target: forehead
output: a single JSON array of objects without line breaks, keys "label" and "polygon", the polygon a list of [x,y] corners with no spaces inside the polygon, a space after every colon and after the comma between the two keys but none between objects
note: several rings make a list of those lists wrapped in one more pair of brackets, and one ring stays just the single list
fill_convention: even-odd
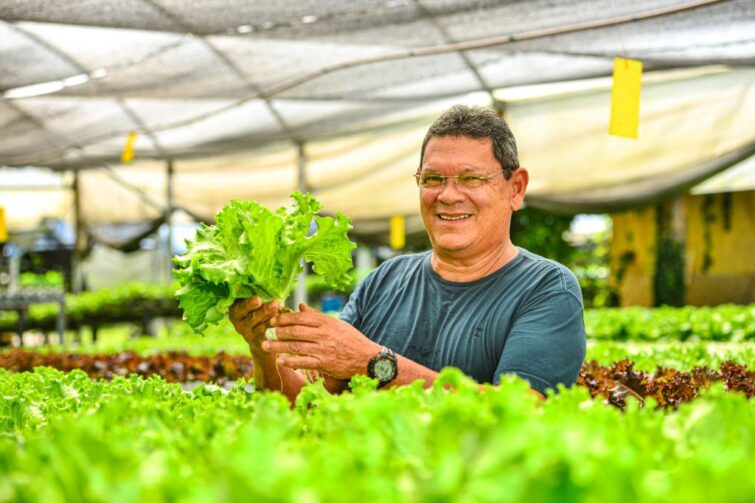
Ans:
[{"label": "forehead", "polygon": [[455,169],[462,170],[473,170],[483,168],[498,168],[499,164],[494,155],[492,141],[488,138],[474,138],[463,136],[444,136],[442,137],[431,137],[426,146],[422,162],[422,169],[427,170]]}]

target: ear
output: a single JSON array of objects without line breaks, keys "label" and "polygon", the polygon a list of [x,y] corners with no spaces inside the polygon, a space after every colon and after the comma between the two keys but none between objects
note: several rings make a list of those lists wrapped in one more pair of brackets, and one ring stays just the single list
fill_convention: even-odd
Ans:
[{"label": "ear", "polygon": [[529,179],[528,171],[523,166],[514,171],[509,181],[508,182],[510,187],[511,193],[510,205],[512,211],[517,211],[522,207]]}]

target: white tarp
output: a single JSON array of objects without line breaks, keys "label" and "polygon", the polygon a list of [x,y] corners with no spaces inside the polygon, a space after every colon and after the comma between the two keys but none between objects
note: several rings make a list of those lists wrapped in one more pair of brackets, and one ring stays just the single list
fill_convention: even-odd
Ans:
[{"label": "white tarp", "polygon": [[[230,198],[254,198],[272,206],[287,203],[287,195],[299,185],[300,145],[306,155],[305,185],[331,210],[350,214],[361,229],[385,229],[388,215],[417,213],[417,195],[412,178],[423,133],[437,112],[456,102],[487,104],[503,108],[518,141],[522,164],[532,172],[528,203],[565,211],[598,211],[636,204],[694,184],[753,153],[755,104],[755,1],[637,0],[633,2],[546,0],[524,2],[461,0],[279,2],[143,0],[104,3],[97,9],[85,0],[0,0],[0,164],[16,169],[29,165],[65,170],[80,169],[82,212],[87,225],[155,219],[166,206],[166,158],[174,160],[174,205],[207,220]],[[639,141],[607,136],[613,56],[641,59],[644,67]],[[70,217],[74,201],[68,189],[22,190],[0,169],[0,200],[11,226],[26,226],[42,215]],[[118,160],[128,131],[138,130],[135,163],[123,167]],[[70,174],[60,183],[70,186]]]}]

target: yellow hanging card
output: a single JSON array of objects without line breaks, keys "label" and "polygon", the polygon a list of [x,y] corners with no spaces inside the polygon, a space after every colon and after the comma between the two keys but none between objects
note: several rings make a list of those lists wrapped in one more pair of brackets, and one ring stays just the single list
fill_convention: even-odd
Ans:
[{"label": "yellow hanging card", "polygon": [[134,157],[134,145],[137,138],[137,132],[131,131],[127,136],[125,145],[121,155],[121,159],[122,163],[126,164],[132,161]]},{"label": "yellow hanging card", "polygon": [[638,139],[640,93],[641,89],[642,61],[625,59],[616,57],[614,61],[612,93],[611,98],[611,111],[609,129],[609,135]]},{"label": "yellow hanging card", "polygon": [[0,243],[5,243],[8,238],[6,221],[5,216],[5,208],[0,205]]},{"label": "yellow hanging card", "polygon": [[402,249],[405,245],[405,221],[403,215],[397,215],[390,218],[390,246],[394,249]]}]

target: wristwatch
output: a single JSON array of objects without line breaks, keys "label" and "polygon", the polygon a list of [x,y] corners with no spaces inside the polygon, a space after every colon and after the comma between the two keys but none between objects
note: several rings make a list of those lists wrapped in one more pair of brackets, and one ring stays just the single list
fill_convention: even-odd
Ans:
[{"label": "wristwatch", "polygon": [[398,373],[397,362],[397,358],[395,352],[383,345],[380,352],[369,361],[367,371],[369,377],[378,379],[379,383],[377,387],[380,389],[395,379]]}]

